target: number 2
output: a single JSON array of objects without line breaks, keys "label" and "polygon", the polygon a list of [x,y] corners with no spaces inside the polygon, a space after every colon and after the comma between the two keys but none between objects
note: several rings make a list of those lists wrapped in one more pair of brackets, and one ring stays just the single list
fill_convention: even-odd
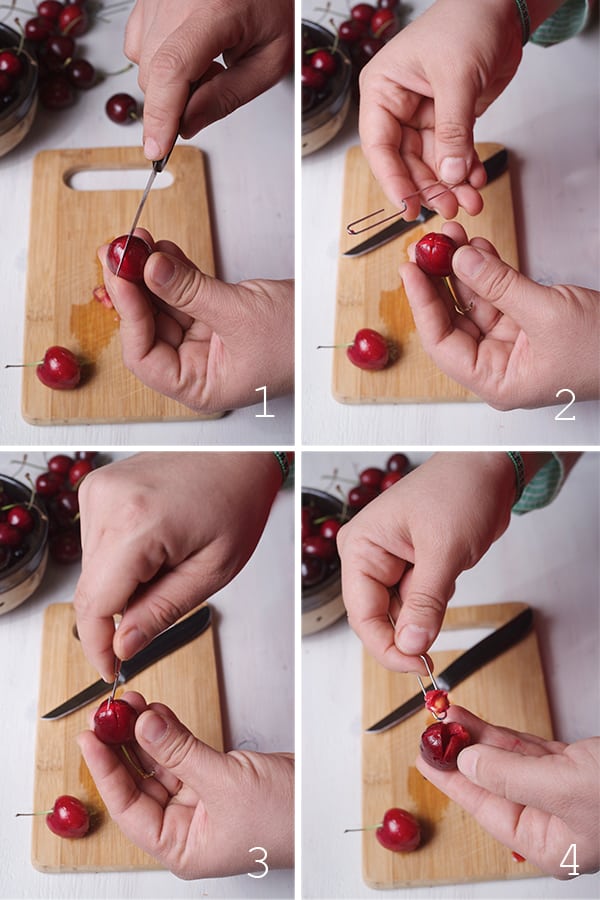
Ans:
[{"label": "number 2", "polygon": [[565,407],[563,407],[560,411],[555,417],[555,421],[575,421],[576,417],[574,415],[570,417],[564,417],[563,415],[575,401],[576,399],[575,393],[570,389],[564,388],[558,391],[555,395],[557,399],[561,394],[567,393],[572,397]]},{"label": "number 2", "polygon": [[264,871],[257,873],[247,872],[248,876],[259,879],[263,877],[268,874],[269,869],[267,864],[265,861],[267,857],[267,851],[262,847],[252,847],[248,852],[252,853],[256,851],[261,851],[263,855],[259,858],[253,861],[264,867]]},{"label": "number 2", "polygon": [[[578,869],[579,867],[576,861],[576,844],[572,843],[567,850],[560,864],[561,868],[573,869],[569,873],[570,876],[574,877],[579,875]],[[572,862],[567,861],[568,856],[572,853]]]}]

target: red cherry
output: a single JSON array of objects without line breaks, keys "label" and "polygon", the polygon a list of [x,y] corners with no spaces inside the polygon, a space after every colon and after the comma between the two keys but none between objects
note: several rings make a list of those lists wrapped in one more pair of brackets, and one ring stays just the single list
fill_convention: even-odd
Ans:
[{"label": "red cherry", "polygon": [[62,489],[62,478],[58,473],[50,471],[40,475],[36,479],[35,486],[36,490],[41,496],[50,497],[59,493]]},{"label": "red cherry", "polygon": [[51,457],[48,462],[48,470],[59,474],[65,476],[68,474],[69,470],[73,464],[74,460],[72,457],[62,454],[58,454]]},{"label": "red cherry", "polygon": [[131,95],[124,93],[119,93],[110,97],[106,103],[105,110],[108,117],[114,122],[120,124],[125,124],[138,119],[137,111],[138,107],[137,102]]},{"label": "red cherry", "polygon": [[83,58],[71,60],[66,69],[66,75],[70,83],[76,88],[81,90],[85,90],[89,89],[95,85],[97,81],[97,74],[93,65]]},{"label": "red cherry", "polygon": [[353,344],[347,348],[347,355],[351,362],[358,367],[367,370],[382,370],[389,362],[389,349],[386,339],[377,331],[367,328],[363,328],[356,333]]},{"label": "red cherry", "polygon": [[57,21],[64,7],[62,3],[57,0],[42,0],[37,6],[37,11],[38,15],[51,20],[52,21]]},{"label": "red cherry", "polygon": [[35,43],[40,43],[46,40],[52,32],[54,27],[52,20],[39,16],[29,19],[25,24],[24,29],[25,37],[29,40]]},{"label": "red cherry", "polygon": [[35,525],[35,520],[29,508],[20,505],[12,507],[8,512],[6,520],[9,525],[19,530],[22,536],[32,531]]},{"label": "red cherry", "polygon": [[451,261],[457,245],[451,238],[444,234],[432,232],[420,239],[415,248],[415,260],[420,269],[430,276],[439,277],[445,277],[450,275],[452,271]]},{"label": "red cherry", "polygon": [[36,374],[40,381],[48,387],[58,390],[66,390],[75,388],[80,383],[81,373],[81,366],[74,354],[66,348],[59,346],[52,346],[46,350],[43,361],[36,368]]},{"label": "red cherry", "polygon": [[420,824],[408,811],[398,808],[393,808],[386,811],[381,824],[375,832],[377,840],[384,848],[396,852],[411,852],[419,846],[421,838]]},{"label": "red cherry", "polygon": [[[311,55],[310,62],[311,67],[322,72],[326,75],[330,76],[335,72],[337,65],[335,56],[328,49],[320,49]],[[310,87],[315,85],[309,84]]]},{"label": "red cherry", "polygon": [[0,54],[0,73],[4,73],[12,78],[19,78],[24,69],[23,63],[18,53],[11,50],[3,50]]},{"label": "red cherry", "polygon": [[384,41],[382,39],[370,36],[367,36],[360,41],[358,45],[357,60],[358,64],[361,68],[369,62],[384,45]]},{"label": "red cherry", "polygon": [[456,763],[459,752],[471,743],[471,738],[468,732],[463,726],[456,722],[447,723],[438,721],[429,726],[421,735],[420,751],[424,760],[434,767],[443,770],[451,770],[457,767]]},{"label": "red cherry", "polygon": [[75,42],[73,38],[67,35],[51,35],[45,42],[42,48],[45,54],[44,58],[46,62],[48,56],[54,57],[61,62],[73,57],[75,49]]},{"label": "red cherry", "polygon": [[74,563],[80,559],[82,551],[80,535],[78,529],[70,529],[65,531],[60,531],[52,537],[49,543],[49,552],[53,560],[62,565],[66,565]]},{"label": "red cherry", "polygon": [[356,20],[368,26],[371,22],[376,10],[372,5],[365,3],[360,3],[353,6],[350,11],[351,17]]},{"label": "red cherry", "polygon": [[395,472],[387,472],[382,479],[380,489],[382,492],[390,487],[402,478],[402,473],[397,471]]},{"label": "red cherry", "polygon": [[98,451],[75,451],[75,458],[78,460],[89,460],[91,461],[95,459],[98,454]]},{"label": "red cherry", "polygon": [[378,0],[378,8],[383,9],[394,9],[398,6],[399,0]]},{"label": "red cherry", "polygon": [[343,22],[338,26],[338,36],[340,41],[347,43],[355,43],[365,36],[368,27],[363,23],[353,18]]},{"label": "red cherry", "polygon": [[17,547],[21,544],[23,536],[20,530],[7,522],[0,522],[0,546],[7,547]]},{"label": "red cherry", "polygon": [[138,715],[136,711],[130,704],[123,700],[109,698],[99,706],[94,716],[94,731],[97,737],[105,744],[123,744],[133,740],[136,720]]},{"label": "red cherry", "polygon": [[39,97],[40,101],[44,107],[54,110],[68,108],[74,104],[76,97],[73,87],[65,75],[61,72],[52,72],[40,80],[39,89]]},{"label": "red cherry", "polygon": [[387,470],[391,472],[400,472],[403,474],[407,469],[409,465],[409,458],[404,454],[400,453],[396,453],[391,455],[387,461],[386,466]]},{"label": "red cherry", "polygon": [[341,524],[339,520],[332,518],[328,518],[320,524],[319,533],[321,536],[329,540],[334,541],[341,527]]},{"label": "red cherry", "polygon": [[370,29],[373,36],[377,38],[382,38],[386,40],[394,34],[397,26],[394,13],[389,9],[378,9],[373,16],[370,23]]},{"label": "red cherry", "polygon": [[88,17],[84,8],[76,4],[72,4],[64,8],[60,13],[58,20],[58,26],[61,33],[76,37],[83,35],[86,31],[88,26]]},{"label": "red cherry", "polygon": [[302,539],[315,533],[315,528],[313,524],[313,513],[310,507],[302,507],[301,514],[301,535]]},{"label": "red cherry", "polygon": [[364,484],[360,484],[349,491],[348,496],[348,504],[355,509],[361,509],[378,496],[379,496],[379,490],[371,486]]},{"label": "red cherry", "polygon": [[89,474],[93,469],[93,464],[91,460],[84,459],[78,460],[70,467],[68,474],[68,482],[74,487],[78,487],[85,476]]},{"label": "red cherry", "polygon": [[[143,239],[136,236],[132,236],[119,272],[119,277],[134,283],[142,283],[145,263],[152,251],[151,247]],[[116,274],[127,240],[127,235],[123,235],[114,239],[109,246],[107,254],[107,265],[112,273]]]},{"label": "red cherry", "polygon": [[311,587],[322,581],[326,572],[326,565],[325,561],[316,557],[303,557],[301,564],[301,574],[302,588]]},{"label": "red cherry", "polygon": [[326,74],[321,70],[312,66],[312,65],[303,65],[301,68],[301,82],[303,86],[312,88],[315,90],[320,90],[325,86],[326,80]]},{"label": "red cherry", "polygon": [[376,467],[369,467],[359,472],[359,480],[361,484],[367,485],[380,490],[381,481],[385,474],[384,471]]},{"label": "red cherry", "polygon": [[11,89],[13,85],[11,77],[4,72],[0,72],[0,106],[6,105],[14,99],[11,93]]},{"label": "red cherry", "polygon": [[315,557],[327,561],[335,559],[337,552],[335,542],[319,534],[309,536],[302,541],[302,554],[308,557]]},{"label": "red cherry", "polygon": [[59,525],[63,527],[71,527],[76,522],[79,511],[79,500],[77,491],[70,490],[66,490],[58,493],[55,497],[51,512]]},{"label": "red cherry", "polygon": [[77,798],[67,795],[61,795],[55,802],[52,810],[46,817],[47,826],[54,834],[64,838],[81,838],[89,831],[90,823],[90,817],[87,809]]}]

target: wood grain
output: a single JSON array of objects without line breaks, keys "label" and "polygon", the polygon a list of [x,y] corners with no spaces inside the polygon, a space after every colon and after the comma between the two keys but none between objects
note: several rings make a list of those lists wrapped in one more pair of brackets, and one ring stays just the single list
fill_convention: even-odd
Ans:
[{"label": "wood grain", "polygon": [[[333,395],[340,403],[371,403],[432,402],[478,400],[472,393],[443,374],[427,356],[421,346],[407,298],[398,273],[399,265],[408,259],[407,247],[427,233],[440,230],[443,223],[441,217],[435,216],[425,223],[414,227],[403,235],[371,252],[356,258],[339,256],[336,295],[335,344],[348,344],[360,328],[368,327],[380,331],[393,343],[397,351],[397,359],[381,371],[364,371],[352,365],[343,351],[333,352]],[[510,176],[508,171],[483,189],[484,209],[477,217],[470,217],[461,210],[456,218],[464,227],[470,237],[483,236],[492,242],[504,260],[518,268],[518,259]],[[370,211],[382,208],[390,212],[390,204],[371,174],[360,147],[349,148],[346,158],[340,245],[340,255],[377,231],[352,237],[346,230],[347,224]],[[502,147],[498,143],[480,143],[477,147],[481,160],[485,160]]]},{"label": "wood grain", "polygon": [[[108,815],[75,741],[76,735],[87,728],[99,700],[65,717],[54,721],[38,719],[36,745],[33,810],[50,809],[58,795],[69,794],[79,797],[93,812],[93,829],[81,840],[63,840],[49,831],[42,815],[32,819],[32,862],[35,868],[47,872],[98,871],[119,871],[160,868],[158,863],[127,840]],[[126,689],[140,691],[148,702],[159,701],[167,704],[195,735],[218,750],[223,750],[222,726],[213,632],[211,625],[204,633],[137,675],[127,683]],[[75,615],[71,603],[51,604],[45,611],[41,652],[38,712],[40,716],[97,679],[97,673],[88,662],[74,633]]]},{"label": "wood grain", "polygon": [[[531,877],[542,874],[530,863],[515,863],[509,850],[489,835],[465,812],[421,776],[415,766],[421,732],[434,720],[425,708],[398,726],[378,734],[362,734],[363,825],[378,823],[387,808],[398,806],[411,812],[423,823],[423,843],[415,852],[405,854],[389,852],[379,845],[372,830],[363,832],[363,878],[371,888],[391,888]],[[450,695],[452,700],[488,721],[552,739],[552,728],[536,634],[534,628],[524,639],[461,683]],[[364,652],[363,657],[363,728],[367,728],[415,694],[419,689],[415,676],[387,671]],[[503,603],[470,607],[449,607],[444,623],[444,631],[474,627],[499,627],[527,606],[521,603]],[[434,652],[436,671],[441,671],[464,651]]]},{"label": "wood grain", "polygon": [[[96,252],[99,246],[128,231],[141,197],[140,190],[75,190],[68,186],[68,179],[76,172],[88,169],[150,169],[140,147],[41,151],[34,159],[28,263],[23,361],[41,361],[47,348],[55,344],[66,346],[87,362],[84,382],[74,391],[50,390],[38,381],[34,368],[24,368],[22,387],[22,415],[31,424],[79,424],[201,419],[216,416],[200,416],[184,406],[146,387],[125,368],[121,359],[118,315],[95,300],[92,292],[103,280]],[[140,222],[156,239],[172,239],[204,272],[215,275],[204,158],[202,152],[192,147],[175,147],[167,167],[174,180],[170,186],[150,191]]]}]

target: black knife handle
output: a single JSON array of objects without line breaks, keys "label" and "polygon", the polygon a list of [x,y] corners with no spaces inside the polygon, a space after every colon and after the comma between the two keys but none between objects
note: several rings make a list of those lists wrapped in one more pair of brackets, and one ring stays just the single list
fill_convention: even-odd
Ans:
[{"label": "black knife handle", "polygon": [[205,605],[195,613],[171,626],[154,638],[150,644],[136,654],[129,660],[123,661],[120,672],[119,683],[124,683],[137,674],[158,660],[183,646],[206,629],[211,622],[211,606]]},{"label": "black knife handle", "polygon": [[533,622],[532,608],[528,607],[491,634],[477,643],[435,677],[440,687],[444,690],[450,690],[486,663],[494,659],[525,636],[531,629]]}]

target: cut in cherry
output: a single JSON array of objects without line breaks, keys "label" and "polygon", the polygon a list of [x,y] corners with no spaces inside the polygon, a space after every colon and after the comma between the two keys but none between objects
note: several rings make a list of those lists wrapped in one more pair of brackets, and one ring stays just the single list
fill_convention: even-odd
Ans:
[{"label": "cut in cherry", "polygon": [[471,736],[465,727],[456,722],[435,722],[424,731],[421,736],[420,751],[424,760],[434,767],[441,770],[451,770],[457,768],[457,756],[463,749],[471,744]]},{"label": "cut in cherry", "polygon": [[141,238],[133,235],[130,240],[123,257],[128,236],[123,235],[114,239],[109,246],[106,259],[108,267],[113,274],[118,273],[119,277],[134,283],[142,283],[145,264],[152,250],[148,243]]},{"label": "cut in cherry", "polygon": [[417,242],[415,249],[415,260],[420,269],[430,276],[437,277],[448,277],[452,272],[452,258],[457,248],[457,244],[449,237],[442,233],[430,232]]}]

